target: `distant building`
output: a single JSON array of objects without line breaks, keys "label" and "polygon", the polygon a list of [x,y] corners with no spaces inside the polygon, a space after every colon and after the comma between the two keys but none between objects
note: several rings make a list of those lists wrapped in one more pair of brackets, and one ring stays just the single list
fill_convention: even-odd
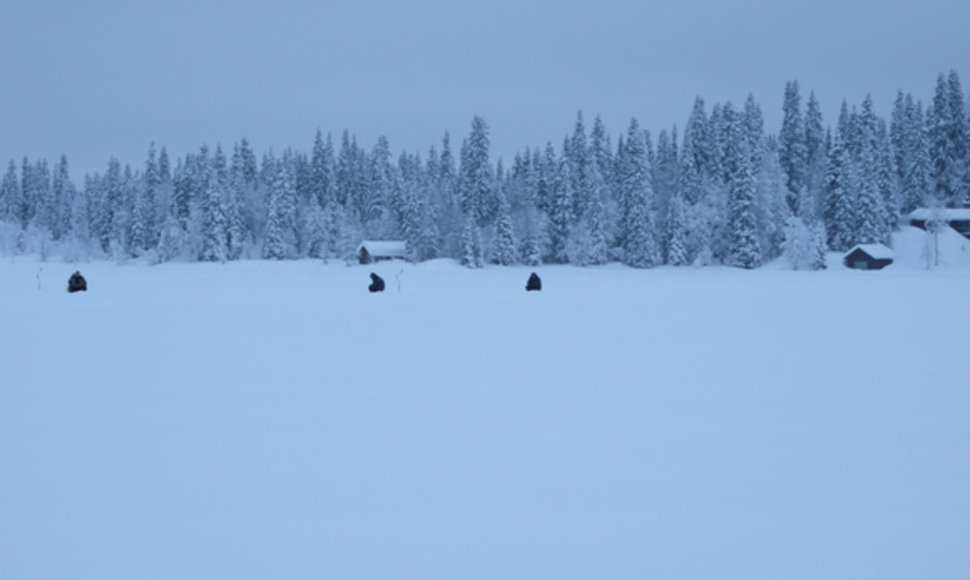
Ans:
[{"label": "distant building", "polygon": [[357,247],[355,254],[360,264],[368,264],[381,261],[397,259],[406,260],[410,259],[409,253],[407,249],[405,241],[363,241]]},{"label": "distant building", "polygon": [[927,223],[934,221],[939,221],[946,224],[953,229],[965,237],[970,238],[970,208],[941,208],[937,209],[923,208],[918,208],[912,212],[906,217],[909,224],[920,229],[927,230]]},{"label": "distant building", "polygon": [[892,264],[895,256],[891,249],[881,244],[860,244],[851,249],[845,256],[843,260],[846,267],[855,269],[866,270],[878,270]]}]

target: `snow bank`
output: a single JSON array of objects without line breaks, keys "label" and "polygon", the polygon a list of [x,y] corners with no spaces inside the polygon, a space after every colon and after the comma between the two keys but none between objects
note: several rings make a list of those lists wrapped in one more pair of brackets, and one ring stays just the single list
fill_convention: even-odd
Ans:
[{"label": "snow bank", "polygon": [[[943,227],[936,240],[933,235],[921,229],[909,226],[905,226],[893,235],[893,247],[896,253],[895,264],[903,268],[916,269],[963,267],[970,266],[970,241],[950,227]],[[938,264],[933,258],[938,249]]]}]

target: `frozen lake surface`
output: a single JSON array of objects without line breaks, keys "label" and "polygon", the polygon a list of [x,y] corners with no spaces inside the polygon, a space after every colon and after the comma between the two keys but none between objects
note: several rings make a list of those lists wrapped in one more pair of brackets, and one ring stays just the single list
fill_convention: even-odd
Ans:
[{"label": "frozen lake surface", "polygon": [[[14,579],[203,579],[226,578],[457,579],[970,578],[970,392],[966,380],[970,302],[970,268],[891,268],[880,272],[705,269],[541,268],[542,293],[523,291],[529,268],[464,269],[446,261],[356,267],[315,262],[139,265],[41,263],[4,257],[0,262],[0,577]],[[66,281],[76,267],[88,278],[88,293],[68,295]],[[373,296],[365,291],[371,269],[385,277],[388,291]]]}]

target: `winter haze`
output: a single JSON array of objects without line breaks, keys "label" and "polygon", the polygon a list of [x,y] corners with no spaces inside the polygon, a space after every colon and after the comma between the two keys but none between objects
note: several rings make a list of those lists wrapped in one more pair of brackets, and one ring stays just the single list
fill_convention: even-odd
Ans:
[{"label": "winter haze", "polygon": [[[743,3],[739,5],[493,2],[469,7],[448,3],[89,3],[5,2],[0,113],[0,580],[281,578],[396,579],[970,579],[970,392],[965,385],[970,257],[970,112],[966,3]],[[402,248],[411,259],[358,263],[365,244],[375,256]],[[542,276],[540,293],[523,289],[532,272]],[[86,292],[64,291],[83,271]],[[366,291],[378,274],[386,283],[383,293]]]},{"label": "winter haze", "polygon": [[465,135],[473,114],[481,115],[492,127],[492,155],[508,161],[517,150],[557,142],[570,131],[577,110],[601,115],[608,130],[618,136],[633,116],[656,135],[660,128],[683,127],[695,96],[740,105],[750,91],[763,106],[769,133],[778,131],[784,82],[798,79],[805,95],[814,90],[822,105],[826,125],[834,122],[842,98],[857,104],[871,91],[877,111],[885,117],[899,88],[929,102],[936,74],[953,69],[968,79],[970,4],[955,1],[778,3],[762,0],[729,4],[709,2],[550,2],[500,0],[486,3],[360,1],[339,3],[302,1],[258,2],[173,1],[164,3],[35,1],[13,0],[4,4],[0,51],[5,59],[0,106],[0,161],[68,157],[76,184],[86,173],[105,170],[110,156],[140,166],[152,140],[178,158],[203,144],[228,146],[245,135],[257,152],[309,147],[317,128],[336,135],[346,127],[368,148],[384,134],[394,151],[425,152],[447,129],[454,136]]}]

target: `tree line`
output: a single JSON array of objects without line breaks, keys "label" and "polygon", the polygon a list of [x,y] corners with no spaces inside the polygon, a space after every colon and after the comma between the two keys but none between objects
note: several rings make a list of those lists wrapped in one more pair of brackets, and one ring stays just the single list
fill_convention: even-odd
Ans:
[{"label": "tree line", "polygon": [[588,130],[582,112],[557,149],[552,142],[517,153],[509,165],[491,160],[488,123],[476,116],[455,154],[448,133],[424,155],[404,152],[395,159],[385,137],[366,149],[345,129],[338,142],[318,129],[310,153],[287,149],[278,155],[270,151],[258,158],[245,138],[228,150],[205,146],[172,162],[165,148],[150,145],[144,165],[134,168],[111,158],[104,172],[86,176],[80,188],[70,180],[66,156],[51,167],[46,160],[10,161],[0,185],[0,252],[57,255],[69,260],[101,258],[224,262],[242,259],[347,259],[362,239],[403,239],[416,261],[451,257],[472,268],[489,264],[601,264],[617,261],[635,267],[723,264],[752,269],[785,254],[796,268],[823,268],[825,251],[844,251],[859,243],[888,243],[901,217],[918,207],[961,207],[970,194],[970,113],[957,73],[939,74],[933,100],[927,105],[900,90],[888,121],[876,115],[871,96],[851,108],[844,100],[835,126],[825,126],[817,98],[810,92],[804,107],[798,82],[785,84],[782,124],[777,134],[766,132],[761,107],[751,95],[740,107],[726,101],[709,107],[698,96],[681,135],[675,126],[652,137],[634,118],[614,142],[598,116]]}]

